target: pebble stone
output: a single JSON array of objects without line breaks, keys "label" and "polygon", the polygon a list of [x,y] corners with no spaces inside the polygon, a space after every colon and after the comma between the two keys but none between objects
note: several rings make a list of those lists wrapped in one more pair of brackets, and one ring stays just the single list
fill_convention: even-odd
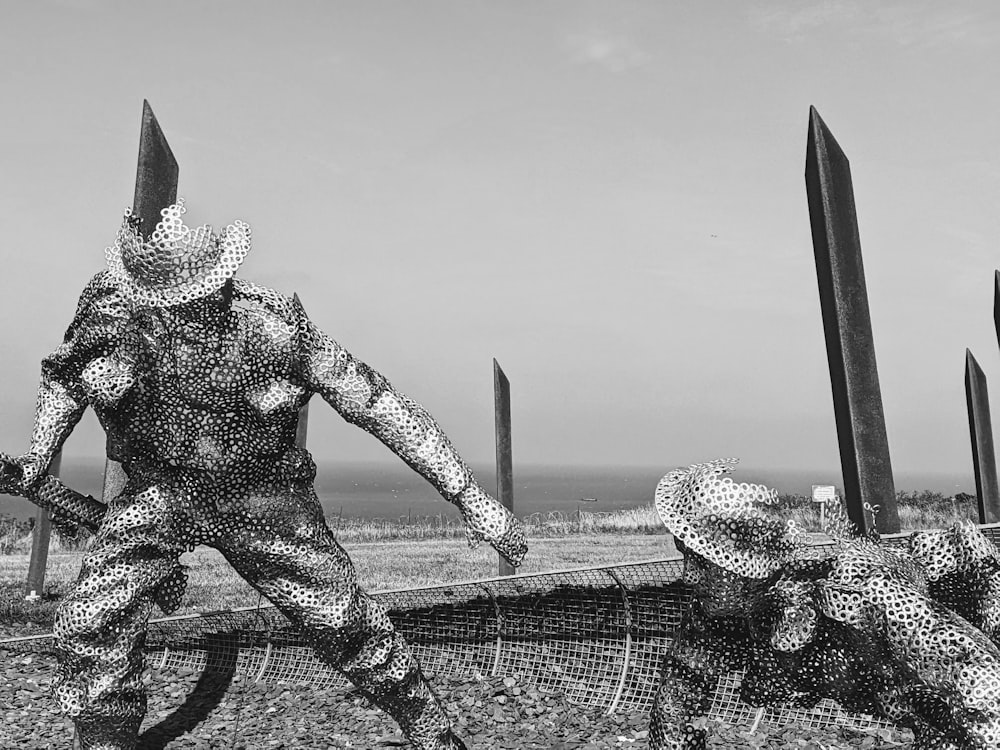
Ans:
[{"label": "pebble stone", "polygon": [[[191,669],[148,670],[149,709],[138,747],[142,750],[241,750],[272,749],[319,750],[408,747],[392,722],[351,689],[319,689],[307,683],[255,683],[245,675],[203,674]],[[560,693],[541,690],[514,676],[488,677],[476,674],[461,677],[431,675],[432,681],[470,750],[603,750],[613,748],[648,749],[648,711],[621,712],[609,717],[601,711],[572,706]],[[58,713],[57,703],[48,691],[55,672],[55,656],[43,653],[26,654],[4,653],[0,659],[4,675],[0,682],[0,747],[24,750],[44,750],[69,747],[72,724]],[[779,726],[763,725],[751,734],[746,727],[715,725],[708,747],[720,749],[800,748],[804,750],[845,750],[849,748],[911,748],[907,735],[886,730],[808,729],[790,723]]]}]

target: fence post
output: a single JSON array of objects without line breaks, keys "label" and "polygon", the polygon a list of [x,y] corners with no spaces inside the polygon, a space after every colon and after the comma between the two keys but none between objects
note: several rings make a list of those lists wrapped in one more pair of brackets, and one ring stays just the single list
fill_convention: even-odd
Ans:
[{"label": "fence post", "polygon": [[861,532],[867,531],[873,525],[864,505],[880,506],[875,523],[879,533],[899,532],[899,522],[877,369],[849,161],[816,110],[811,106],[805,174],[811,227],[843,475],[845,500],[849,517]]},{"label": "fence post", "polygon": [[1000,521],[1000,488],[998,482],[986,377],[971,351],[966,349],[965,386],[975,480],[976,484],[979,523],[992,523]]},{"label": "fence post", "polygon": [[[32,542],[26,586],[26,600],[31,601],[39,601],[44,593],[44,584],[51,534],[51,522],[48,510],[40,507],[36,509],[35,522],[32,532]],[[50,465],[48,473],[53,476],[58,476],[62,455],[60,450],[54,458]]]},{"label": "fence post", "polygon": [[[514,507],[512,465],[510,390],[509,382],[495,358],[493,362],[494,376],[496,452],[497,500],[513,513]],[[514,575],[515,570],[513,566],[500,556],[498,570],[500,576]]]}]

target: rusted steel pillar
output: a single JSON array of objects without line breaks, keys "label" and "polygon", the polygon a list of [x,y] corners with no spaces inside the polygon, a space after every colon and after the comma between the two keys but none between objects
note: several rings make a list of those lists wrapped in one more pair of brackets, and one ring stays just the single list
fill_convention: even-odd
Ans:
[{"label": "rusted steel pillar", "polygon": [[[298,419],[296,433],[295,444],[297,448],[305,449],[307,437],[309,409],[309,403],[307,402],[298,410]],[[293,293],[293,297],[297,305],[302,306],[297,293]]]},{"label": "rusted steel pillar", "polygon": [[965,385],[975,479],[977,492],[979,523],[992,523],[1000,521],[1000,488],[998,482],[986,377],[971,351],[966,349]]},{"label": "rusted steel pillar", "polygon": [[1000,344],[1000,271],[995,271],[995,284],[994,307],[994,321],[998,339],[998,344]]},{"label": "rusted steel pillar", "polygon": [[[144,99],[135,188],[132,211],[132,215],[141,219],[139,229],[144,238],[149,238],[160,219],[162,209],[176,202],[179,166],[148,102]],[[102,499],[105,504],[109,503],[119,495],[124,487],[126,478],[120,464],[108,457],[105,470]]]},{"label": "rusted steel pillar", "polygon": [[[496,458],[497,500],[513,513],[514,507],[511,435],[510,390],[509,382],[495,358],[494,361],[495,428],[496,438]],[[500,555],[498,571],[501,576],[513,575],[516,569]]]},{"label": "rusted steel pillar", "polygon": [[[51,523],[48,510],[40,507],[36,509],[34,529],[32,531],[32,542],[27,579],[25,590],[27,600],[32,601],[39,601],[44,593],[44,583],[51,536]],[[60,450],[54,458],[49,467],[48,472],[51,476],[58,476],[62,455]]]},{"label": "rusted steel pillar", "polygon": [[899,522],[877,369],[849,161],[816,110],[811,107],[805,175],[820,299],[831,380],[848,516],[860,530],[866,531],[873,525],[864,505],[877,506],[876,527],[881,534],[899,532]]},{"label": "rusted steel pillar", "polygon": [[298,410],[298,418],[295,442],[296,447],[305,449],[306,444],[309,409],[309,404],[307,403]]}]

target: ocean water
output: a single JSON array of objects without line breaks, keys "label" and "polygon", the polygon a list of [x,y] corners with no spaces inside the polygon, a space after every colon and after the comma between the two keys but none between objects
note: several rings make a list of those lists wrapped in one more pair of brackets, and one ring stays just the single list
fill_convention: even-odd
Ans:
[{"label": "ocean water", "polygon": [[[515,511],[518,515],[557,512],[571,514],[582,508],[589,511],[609,511],[651,503],[658,480],[674,466],[653,467],[529,466],[514,467]],[[426,481],[400,462],[373,464],[342,464],[328,462],[319,464],[316,488],[327,514],[358,518],[416,518],[441,515],[458,516],[457,510],[442,499]],[[763,469],[739,467],[733,476],[735,480],[764,483],[783,493],[810,494],[812,484],[842,485],[839,470]],[[950,496],[958,492],[976,493],[971,468],[967,475],[919,473],[897,475],[895,481],[897,490],[932,490]],[[63,481],[78,491],[100,497],[104,464],[97,460],[65,460],[60,473]],[[22,518],[34,514],[34,506],[21,499],[0,495],[0,513]],[[486,490],[493,491],[496,485],[494,467],[472,467]]]}]

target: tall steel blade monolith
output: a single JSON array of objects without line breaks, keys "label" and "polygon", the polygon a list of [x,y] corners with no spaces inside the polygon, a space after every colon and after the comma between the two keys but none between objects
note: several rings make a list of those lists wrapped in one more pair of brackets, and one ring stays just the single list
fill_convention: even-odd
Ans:
[{"label": "tall steel blade monolith", "polygon": [[[496,456],[497,500],[513,513],[514,507],[511,433],[510,390],[509,381],[494,358],[495,431],[496,435]],[[499,560],[499,575],[506,576],[514,574],[515,568],[501,556]]]},{"label": "tall steel blade monolith", "polygon": [[815,108],[810,108],[810,115],[805,176],[821,306],[831,380],[848,515],[860,530],[868,530],[872,523],[864,505],[879,506],[875,527],[881,533],[893,533],[900,529],[880,391],[849,162]]},{"label": "tall steel blade monolith", "polygon": [[[144,100],[143,107],[135,188],[132,210],[133,216],[141,218],[140,231],[146,239],[151,235],[160,219],[162,209],[176,202],[179,167],[148,101]],[[107,504],[117,496],[124,487],[126,478],[120,464],[109,458],[106,464],[102,500]]]},{"label": "tall steel blade monolith", "polygon": [[[35,514],[35,524],[32,530],[32,543],[30,552],[28,573],[25,590],[27,601],[40,601],[44,594],[44,585],[48,555],[51,537],[51,523],[49,510],[39,507]],[[61,450],[49,465],[48,474],[52,476],[58,476],[61,462]]]},{"label": "tall steel blade monolith", "polygon": [[176,202],[179,168],[160,126],[148,102],[144,99],[139,150],[133,206],[133,215],[141,219],[140,231],[146,239],[151,235],[161,217],[161,210]]},{"label": "tall steel blade monolith", "polygon": [[971,351],[966,349],[965,385],[974,471],[977,492],[979,523],[992,523],[1000,521],[1000,486],[998,482],[986,377]]},{"label": "tall steel blade monolith", "polygon": [[[309,407],[308,402],[298,409],[298,418],[296,431],[295,444],[297,448],[306,449],[308,427]],[[297,306],[301,307],[301,302],[297,294],[293,292],[293,298]]]},{"label": "tall steel blade monolith", "polygon": [[995,284],[994,307],[994,320],[998,341],[998,345],[1000,345],[1000,271],[995,271]]}]

